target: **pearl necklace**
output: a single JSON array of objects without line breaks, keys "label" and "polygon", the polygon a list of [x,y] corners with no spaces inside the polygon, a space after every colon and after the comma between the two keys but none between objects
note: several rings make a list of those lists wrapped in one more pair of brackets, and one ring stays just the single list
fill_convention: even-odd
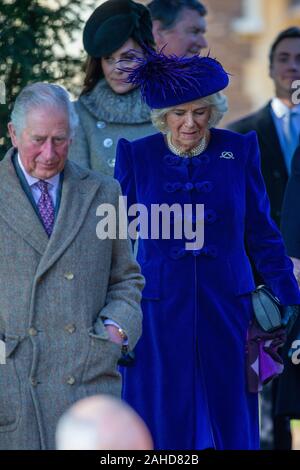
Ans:
[{"label": "pearl necklace", "polygon": [[201,139],[199,144],[195,147],[188,151],[185,151],[173,145],[171,138],[171,132],[167,133],[167,144],[170,150],[176,155],[186,158],[198,155],[202,153],[205,149],[207,145],[206,137],[206,133]]}]

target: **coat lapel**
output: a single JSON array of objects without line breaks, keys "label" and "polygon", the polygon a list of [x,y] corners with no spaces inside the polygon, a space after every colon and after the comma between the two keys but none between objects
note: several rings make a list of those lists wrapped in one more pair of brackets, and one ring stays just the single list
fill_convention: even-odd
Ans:
[{"label": "coat lapel", "polygon": [[262,109],[257,123],[257,127],[260,140],[262,141],[265,148],[270,150],[266,152],[264,158],[268,158],[274,167],[279,168],[281,173],[287,175],[287,171],[285,165],[285,161],[278,135],[275,126],[271,113],[271,105],[270,103]]},{"label": "coat lapel", "polygon": [[41,255],[45,252],[48,242],[48,237],[28,198],[22,188],[13,166],[12,159],[15,149],[10,149],[7,153],[0,165],[1,182],[0,189],[0,212],[1,216],[12,229],[16,232]]},{"label": "coat lapel", "polygon": [[75,165],[71,162],[67,161],[65,167],[60,206],[58,214],[52,234],[43,257],[39,265],[37,276],[40,276],[51,267],[68,247],[74,239],[79,231],[84,220],[87,212],[91,204],[100,185],[100,181],[96,179],[92,180],[89,176],[89,172]]}]

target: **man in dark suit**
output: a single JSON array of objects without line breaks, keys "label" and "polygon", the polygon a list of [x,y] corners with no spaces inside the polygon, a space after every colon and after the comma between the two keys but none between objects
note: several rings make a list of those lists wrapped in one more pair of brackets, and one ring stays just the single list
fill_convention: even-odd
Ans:
[{"label": "man in dark suit", "polygon": [[207,48],[208,44],[205,37],[206,29],[206,21],[205,17],[207,13],[205,6],[197,0],[153,0],[147,5],[150,10],[153,26],[153,35],[158,49],[164,48],[164,54],[170,55],[173,54],[180,56],[184,55],[189,56],[200,54],[201,50]]},{"label": "man in dark suit", "polygon": [[281,213],[281,209],[285,188],[290,170],[291,159],[297,145],[296,139],[290,146],[286,140],[285,129],[288,124],[285,117],[291,109],[297,114],[294,118],[294,126],[300,128],[300,106],[293,103],[293,94],[295,90],[291,87],[293,82],[300,79],[300,27],[291,27],[278,35],[271,47],[269,57],[269,65],[270,77],[274,80],[275,92],[275,97],[260,110],[244,118],[229,125],[228,128],[244,134],[254,129],[257,133],[261,152],[261,167],[271,205],[271,215],[279,226]]},{"label": "man in dark suit", "polygon": [[[292,156],[299,141],[300,117],[300,105],[295,104],[293,98],[295,91],[293,87],[293,82],[300,79],[300,27],[292,27],[280,32],[271,46],[269,56],[269,72],[275,87],[275,97],[260,110],[244,118],[229,125],[228,128],[244,134],[252,130],[257,132],[261,154],[261,168],[270,200],[272,217],[279,226],[281,214],[281,210],[285,189],[290,172]],[[291,449],[291,437],[289,420],[284,417],[273,417],[274,441],[272,446],[276,449]],[[264,431],[264,419],[268,412],[263,410],[271,407],[271,398],[267,397],[271,392],[267,387],[263,393],[262,408],[262,431]],[[277,382],[273,381],[273,401],[275,401]],[[262,447],[269,447],[270,443],[262,438]],[[265,430],[265,434],[271,434]]]},{"label": "man in dark suit", "polygon": [[[295,153],[293,158],[291,175],[288,182],[283,203],[281,225],[282,233],[288,254],[292,259],[294,266],[294,273],[300,287],[300,200],[299,196],[300,188],[300,144]],[[287,416],[292,419],[300,419],[300,402],[299,398],[300,386],[300,318],[294,326],[291,336],[291,341],[287,341],[285,348],[285,368],[283,373],[278,382],[278,390],[276,406],[276,411],[278,415]]]}]

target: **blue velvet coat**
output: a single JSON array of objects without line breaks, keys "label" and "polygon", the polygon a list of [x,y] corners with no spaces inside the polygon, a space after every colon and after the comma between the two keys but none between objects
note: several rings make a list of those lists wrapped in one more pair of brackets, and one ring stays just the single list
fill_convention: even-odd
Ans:
[{"label": "blue velvet coat", "polygon": [[119,140],[115,173],[128,200],[128,206],[137,202],[149,206],[154,203],[205,204],[205,241],[202,250],[190,251],[185,250],[185,240],[140,239],[137,256],[146,280],[142,303],[144,318],[142,338],[136,349],[136,362],[134,366],[123,371],[123,396],[141,415],[149,426],[157,449],[200,449],[208,447],[219,449],[255,449],[259,446],[257,396],[247,392],[245,352],[246,332],[253,314],[250,296],[254,283],[251,268],[245,249],[245,243],[262,277],[284,304],[300,303],[299,290],[293,275],[291,261],[286,257],[281,235],[269,215],[269,204],[260,170],[257,140],[254,132],[243,135],[224,130],[212,129],[208,148],[200,156],[187,159],[173,155],[166,146],[163,135],[159,133],[130,143],[124,139]]}]

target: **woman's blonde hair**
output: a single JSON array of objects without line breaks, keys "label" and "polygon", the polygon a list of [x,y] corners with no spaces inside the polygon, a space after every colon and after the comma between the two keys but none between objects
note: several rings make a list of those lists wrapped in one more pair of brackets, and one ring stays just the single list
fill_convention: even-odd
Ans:
[{"label": "woman's blonde hair", "polygon": [[[220,121],[228,109],[227,98],[223,93],[219,92],[213,94],[206,97],[200,99],[201,103],[206,106],[211,107],[211,115],[209,119],[208,128],[215,127]],[[154,126],[161,132],[166,133],[168,129],[166,122],[166,117],[167,113],[179,107],[181,105],[177,105],[171,107],[159,109],[153,109],[151,112],[151,119]]]}]

